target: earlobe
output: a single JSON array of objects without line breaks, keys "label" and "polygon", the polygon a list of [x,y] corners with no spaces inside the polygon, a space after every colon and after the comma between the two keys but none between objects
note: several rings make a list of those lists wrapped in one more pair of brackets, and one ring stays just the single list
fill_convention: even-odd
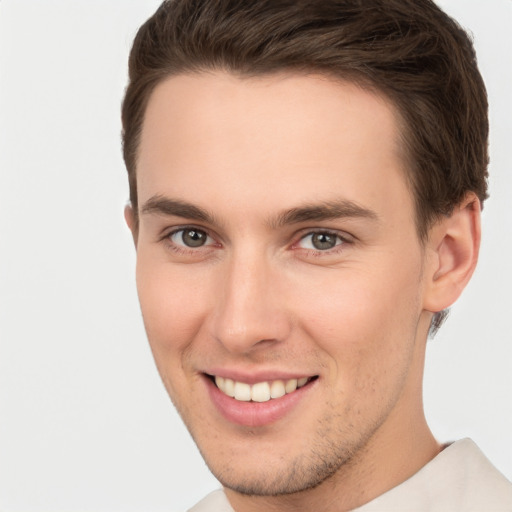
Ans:
[{"label": "earlobe", "polygon": [[455,207],[451,215],[440,220],[431,228],[429,236],[428,249],[430,256],[427,263],[426,274],[427,280],[424,301],[424,309],[431,312],[439,312],[451,306],[457,299],[471,278],[477,263],[481,236],[480,215],[481,207],[480,202],[474,193],[469,193],[461,204]]},{"label": "earlobe", "polygon": [[135,213],[131,204],[127,204],[124,210],[124,214],[125,220],[132,234],[133,242],[134,240],[135,247],[137,247],[138,230]]}]

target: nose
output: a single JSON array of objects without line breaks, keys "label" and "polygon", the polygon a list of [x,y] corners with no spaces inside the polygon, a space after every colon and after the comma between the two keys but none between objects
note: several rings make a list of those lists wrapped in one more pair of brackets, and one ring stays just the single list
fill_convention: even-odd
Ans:
[{"label": "nose", "polygon": [[291,327],[291,319],[286,307],[286,298],[282,290],[282,285],[278,270],[272,266],[270,261],[262,255],[258,256],[253,254],[242,256],[233,254],[231,258],[226,262],[219,286],[219,294],[216,299],[212,323],[213,337],[230,352],[240,354],[246,354],[270,344],[276,344],[285,340],[289,334]]}]

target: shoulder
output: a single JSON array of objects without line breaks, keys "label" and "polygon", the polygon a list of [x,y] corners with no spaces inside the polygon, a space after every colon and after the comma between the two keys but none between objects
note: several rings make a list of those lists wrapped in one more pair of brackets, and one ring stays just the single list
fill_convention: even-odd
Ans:
[{"label": "shoulder", "polygon": [[229,503],[223,491],[224,490],[219,489],[209,494],[189,510],[188,512],[234,512]]},{"label": "shoulder", "polygon": [[373,512],[391,509],[395,512],[414,510],[418,512],[445,512],[449,511],[466,512],[479,512],[486,510],[497,512],[512,512],[512,484],[490,462],[471,439],[463,439],[448,446],[435,458],[409,479],[371,502],[358,508],[356,512]]},{"label": "shoulder", "polygon": [[452,465],[457,464],[458,468],[453,482],[459,485],[459,496],[468,511],[487,510],[512,512],[512,483],[505,478],[492,464],[471,439],[465,439],[450,446],[447,450],[451,448],[454,452]]}]

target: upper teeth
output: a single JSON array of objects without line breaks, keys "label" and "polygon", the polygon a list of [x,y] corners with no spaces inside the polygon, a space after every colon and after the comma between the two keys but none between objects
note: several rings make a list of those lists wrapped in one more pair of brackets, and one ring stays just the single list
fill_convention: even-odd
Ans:
[{"label": "upper teeth", "polygon": [[308,382],[309,378],[291,379],[285,381],[281,380],[277,380],[269,382],[260,382],[252,385],[227,378],[216,376],[215,381],[216,385],[223,393],[240,401],[246,401],[265,402],[274,398],[280,398],[286,394],[290,393],[303,386]]}]

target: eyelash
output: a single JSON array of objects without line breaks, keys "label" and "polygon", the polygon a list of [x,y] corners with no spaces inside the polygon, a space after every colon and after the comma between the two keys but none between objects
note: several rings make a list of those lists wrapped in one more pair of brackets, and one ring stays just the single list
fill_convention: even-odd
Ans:
[{"label": "eyelash", "polygon": [[[348,237],[343,236],[339,233],[327,230],[317,230],[313,231],[310,231],[300,237],[298,241],[292,245],[293,249],[307,251],[307,253],[312,255],[319,256],[336,254],[341,251],[345,249],[345,245],[349,243]],[[298,247],[300,243],[304,241],[308,238],[312,238],[316,235],[322,235],[335,238],[336,242],[334,246],[330,248],[323,250],[315,248],[314,247],[310,248]],[[312,246],[312,240],[311,243]]]},{"label": "eyelash", "polygon": [[[334,231],[318,229],[314,230],[303,231],[299,236],[298,240],[291,245],[291,249],[302,251],[308,255],[318,257],[336,254],[345,249],[347,244],[353,243],[353,240],[347,236]],[[221,243],[215,243],[213,238],[208,234],[207,230],[193,226],[184,226],[172,230],[164,235],[162,239],[170,250],[179,254],[190,255],[199,255],[200,250],[204,255],[204,250],[216,247],[221,247]],[[299,247],[299,244],[308,238],[316,235],[326,235],[336,238],[336,244],[331,248],[323,250],[320,249]],[[181,233],[181,237],[187,230],[201,233],[206,236],[206,243],[195,248],[182,244],[178,244],[171,239]]]},{"label": "eyelash", "polygon": [[[206,230],[198,228],[194,226],[185,226],[173,230],[165,234],[162,239],[166,244],[169,249],[179,254],[190,255],[197,255],[201,249],[204,253],[205,248],[210,248],[216,245],[220,246],[220,244],[210,243],[208,245],[208,241],[213,241],[213,239]],[[177,244],[173,239],[173,237],[181,233],[181,237],[187,231],[192,231],[201,233],[206,236],[206,244],[199,246],[196,248],[188,246],[184,244]]]}]

